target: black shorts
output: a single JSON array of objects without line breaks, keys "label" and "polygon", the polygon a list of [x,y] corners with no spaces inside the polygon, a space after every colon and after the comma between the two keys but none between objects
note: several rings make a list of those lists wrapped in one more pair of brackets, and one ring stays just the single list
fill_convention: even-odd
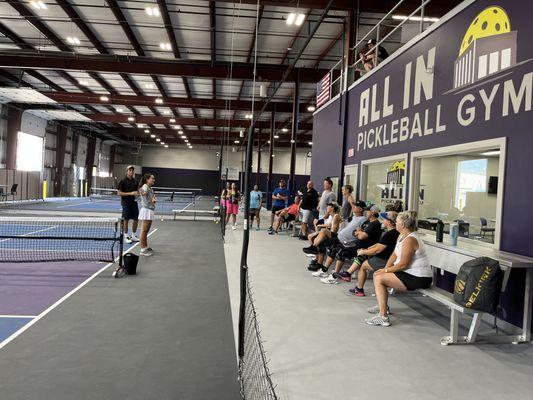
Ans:
[{"label": "black shorts", "polygon": [[356,246],[352,247],[345,247],[341,245],[334,254],[330,256],[336,260],[336,261],[340,261],[344,262],[347,258],[353,258],[357,256],[357,250],[360,248]]},{"label": "black shorts", "polygon": [[284,206],[280,206],[272,205],[271,211],[272,213],[276,213],[276,212],[284,209],[285,208]]},{"label": "black shorts", "polygon": [[400,272],[396,272],[395,274],[409,291],[412,291],[418,289],[423,289],[431,287],[432,277],[418,277],[403,271]]},{"label": "black shorts", "polygon": [[284,218],[285,222],[290,222],[295,220],[295,215],[291,214],[289,214]]},{"label": "black shorts", "polygon": [[122,217],[126,220],[137,220],[139,215],[139,211],[137,202],[129,204],[123,204],[122,207]]},{"label": "black shorts", "polygon": [[367,261],[374,271],[385,268],[385,267],[387,263],[388,259],[385,259],[375,256],[371,257],[367,260]]},{"label": "black shorts", "polygon": [[259,217],[260,215],[260,209],[258,208],[251,208],[250,210],[250,214],[252,221],[254,217],[255,216]]},{"label": "black shorts", "polygon": [[318,246],[318,252],[324,254],[328,254],[330,253],[330,249],[336,248],[336,247],[341,245],[341,244],[337,238],[337,237],[332,235],[331,239],[327,238],[321,242]]}]

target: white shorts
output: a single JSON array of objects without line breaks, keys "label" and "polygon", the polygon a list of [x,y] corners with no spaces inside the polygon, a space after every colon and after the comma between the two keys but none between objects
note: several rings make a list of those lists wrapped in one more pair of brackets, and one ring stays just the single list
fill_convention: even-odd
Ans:
[{"label": "white shorts", "polygon": [[138,219],[141,220],[154,220],[154,211],[146,208],[142,207],[139,212],[139,216]]},{"label": "white shorts", "polygon": [[300,209],[301,218],[301,222],[309,224],[310,214],[311,216],[311,211],[309,210],[304,209]]}]

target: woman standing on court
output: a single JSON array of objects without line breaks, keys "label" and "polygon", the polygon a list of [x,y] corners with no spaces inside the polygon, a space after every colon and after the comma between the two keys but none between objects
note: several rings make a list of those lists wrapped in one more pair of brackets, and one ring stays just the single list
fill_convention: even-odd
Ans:
[{"label": "woman standing on court", "polygon": [[141,249],[140,254],[144,256],[152,256],[153,252],[152,248],[148,247],[147,237],[153,220],[154,220],[154,213],[156,201],[156,197],[152,188],[155,183],[155,178],[153,174],[147,173],[149,174],[144,174],[141,180],[141,186],[139,190],[139,193],[141,197],[141,209],[139,213],[139,219],[141,222],[141,230],[140,239]]},{"label": "woman standing on court", "polygon": [[230,195],[229,194],[231,190],[231,183],[228,181],[226,184],[226,188],[222,190],[222,192],[220,198],[220,204],[223,208],[227,210],[228,200]]},{"label": "woman standing on court", "polygon": [[241,199],[241,194],[237,187],[235,183],[232,183],[227,202],[227,207],[226,224],[227,224],[231,216],[233,221],[232,225],[232,229],[235,230],[237,226],[236,218],[237,218],[239,203]]}]

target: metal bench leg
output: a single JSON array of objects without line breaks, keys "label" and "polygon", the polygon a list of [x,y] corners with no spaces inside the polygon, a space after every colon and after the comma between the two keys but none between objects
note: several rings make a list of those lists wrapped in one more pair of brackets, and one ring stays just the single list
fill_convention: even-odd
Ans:
[{"label": "metal bench leg", "polygon": [[442,345],[446,345],[459,342],[458,341],[459,319],[459,312],[454,309],[451,309],[450,324],[450,336],[446,336],[441,339],[441,343]]},{"label": "metal bench leg", "polygon": [[472,343],[476,341],[476,338],[478,333],[482,318],[483,313],[475,313],[473,316],[468,335],[466,339],[467,343]]}]

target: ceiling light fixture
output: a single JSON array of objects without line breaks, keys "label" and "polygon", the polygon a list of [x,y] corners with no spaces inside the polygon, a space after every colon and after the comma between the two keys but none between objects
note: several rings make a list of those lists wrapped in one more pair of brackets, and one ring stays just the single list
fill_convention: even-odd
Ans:
[{"label": "ceiling light fixture", "polygon": [[302,13],[298,14],[295,21],[295,25],[297,26],[301,26],[303,23],[305,19],[305,14],[300,14]]},{"label": "ceiling light fixture", "polygon": [[274,139],[279,139],[279,135],[274,135]]},{"label": "ceiling light fixture", "polygon": [[163,114],[168,115],[170,115],[170,110],[165,110],[164,109]]},{"label": "ceiling light fixture", "polygon": [[81,42],[80,42],[79,38],[75,37],[67,37],[67,42],[74,45],[80,45]]},{"label": "ceiling light fixture", "polygon": [[144,124],[142,123],[138,123],[137,126],[139,128],[144,128]]},{"label": "ceiling light fixture", "polygon": [[306,17],[305,14],[299,13],[292,13],[292,12],[288,14],[286,21],[287,25],[292,25],[301,26],[305,20]]},{"label": "ceiling light fixture", "polygon": [[155,101],[156,104],[163,104],[163,99],[159,98],[156,98]]},{"label": "ceiling light fixture", "polygon": [[132,122],[136,120],[135,119],[134,117],[128,117],[128,121]]},{"label": "ceiling light fixture", "polygon": [[307,143],[311,146],[313,145],[313,142],[312,143],[311,141]]},{"label": "ceiling light fixture", "polygon": [[307,110],[310,112],[314,112],[316,109],[316,107],[312,105],[311,105],[307,107]]},{"label": "ceiling light fixture", "polygon": [[153,89],[155,88],[154,84],[150,83],[145,83],[144,85],[145,89]]},{"label": "ceiling light fixture", "polygon": [[178,134],[183,134],[183,130],[180,129],[178,132]]},{"label": "ceiling light fixture", "polygon": [[[393,14],[392,19],[397,20],[406,20],[408,19],[410,21],[421,21],[421,17],[419,16],[413,16],[409,17],[404,15],[394,15]],[[423,20],[425,22],[437,22],[439,19],[440,18],[430,17],[424,17]]]},{"label": "ceiling light fixture", "polygon": [[144,132],[146,133],[150,133],[150,130],[149,129],[145,129]]},{"label": "ceiling light fixture", "polygon": [[162,43],[164,42],[160,43],[160,45],[159,45],[161,49],[165,51],[169,51],[172,50],[172,45],[171,47],[170,43]]},{"label": "ceiling light fixture", "polygon": [[287,133],[288,131],[288,129],[286,128],[282,128],[282,132]]},{"label": "ceiling light fixture", "polygon": [[105,102],[109,101],[109,98],[106,96],[104,95],[100,97],[100,100]]},{"label": "ceiling light fixture", "polygon": [[123,108],[119,107],[115,109],[117,111],[115,112],[122,113],[123,112]]},{"label": "ceiling light fixture", "polygon": [[172,117],[169,121],[171,122],[169,123],[174,123],[177,121],[173,118]]},{"label": "ceiling light fixture", "polygon": [[188,139],[185,139],[184,141],[185,143],[189,143]]},{"label": "ceiling light fixture", "polygon": [[155,134],[151,134],[150,136],[151,138],[155,138],[157,136]]},{"label": "ceiling light fixture", "polygon": [[286,20],[287,25],[293,25],[295,21],[296,17],[296,14],[294,13],[289,13]]},{"label": "ceiling light fixture", "polygon": [[164,144],[166,143],[161,141],[160,144],[162,145],[166,145]]},{"label": "ceiling light fixture", "polygon": [[296,143],[295,142],[295,140],[291,139],[290,142],[292,144]]},{"label": "ceiling light fixture", "polygon": [[181,137],[182,139],[186,139],[188,138],[184,135],[182,135]]},{"label": "ceiling light fixture", "polygon": [[147,15],[152,17],[156,17],[160,16],[160,12],[158,8],[156,7],[147,7],[146,6],[145,11]]},{"label": "ceiling light fixture", "polygon": [[84,80],[80,80],[77,82],[81,85],[86,86],[89,84],[88,81]]},{"label": "ceiling light fixture", "polygon": [[167,144],[165,144],[164,147],[167,148],[170,146]]},{"label": "ceiling light fixture", "polygon": [[162,139],[156,138],[156,142],[160,142],[161,140]]},{"label": "ceiling light fixture", "polygon": [[239,144],[241,142],[239,140],[235,140],[234,142],[235,144]]},{"label": "ceiling light fixture", "polygon": [[189,149],[193,149],[193,148],[192,144],[190,147],[189,145]]}]

